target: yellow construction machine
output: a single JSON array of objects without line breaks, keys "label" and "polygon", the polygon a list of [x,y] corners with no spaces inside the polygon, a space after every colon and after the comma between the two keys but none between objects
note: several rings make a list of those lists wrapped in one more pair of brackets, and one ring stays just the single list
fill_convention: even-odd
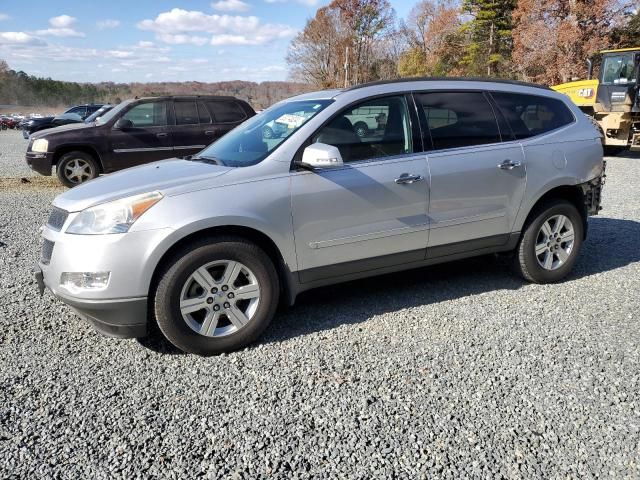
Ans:
[{"label": "yellow construction machine", "polygon": [[[552,86],[553,89],[570,97],[586,115],[592,117],[599,127],[603,137],[603,145],[607,154],[614,154],[626,149],[640,150],[640,45],[639,47],[601,51],[588,61],[588,79]],[[597,79],[592,79],[593,66],[599,64],[599,74]]]}]

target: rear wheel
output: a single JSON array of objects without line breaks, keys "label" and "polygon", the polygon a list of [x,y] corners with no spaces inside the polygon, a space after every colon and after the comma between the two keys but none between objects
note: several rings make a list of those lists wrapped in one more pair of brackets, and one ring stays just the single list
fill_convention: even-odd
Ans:
[{"label": "rear wheel", "polygon": [[59,180],[66,186],[71,188],[92,179],[97,177],[99,172],[95,159],[88,153],[80,151],[74,151],[65,154],[60,158],[57,164],[56,171]]},{"label": "rear wheel", "polygon": [[158,326],[166,338],[178,348],[184,351],[201,355],[213,355],[242,348],[257,339],[271,321],[278,305],[279,283],[275,267],[265,252],[255,245],[240,238],[215,238],[209,242],[192,244],[175,256],[161,276],[154,298],[154,306]]},{"label": "rear wheel", "polygon": [[361,138],[366,136],[369,132],[369,130],[367,124],[363,122],[358,122],[354,125],[354,129],[357,135]]},{"label": "rear wheel", "polygon": [[550,283],[558,281],[565,277],[573,268],[583,241],[584,230],[582,217],[574,205],[564,200],[555,200],[541,206],[534,212],[526,225],[516,252],[516,268],[525,279],[537,283]]},{"label": "rear wheel", "polygon": [[272,128],[268,126],[265,126],[263,129],[263,138],[270,139],[274,138],[275,136],[275,134]]}]

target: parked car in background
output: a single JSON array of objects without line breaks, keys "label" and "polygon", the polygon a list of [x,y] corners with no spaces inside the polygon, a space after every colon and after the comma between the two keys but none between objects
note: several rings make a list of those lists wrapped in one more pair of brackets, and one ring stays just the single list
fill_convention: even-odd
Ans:
[{"label": "parked car in background", "polygon": [[31,135],[26,155],[26,161],[30,168],[43,175],[51,175],[54,166],[58,177],[64,185],[71,187],[96,177],[101,173],[107,173],[138,165],[175,156],[193,155],[256,113],[247,102],[232,97],[209,96],[166,96],[126,100],[89,124],[68,125]]},{"label": "parked car in background", "polygon": [[104,107],[104,105],[93,104],[89,105],[81,105],[72,107],[62,114],[55,116],[51,116],[36,118],[30,118],[20,123],[24,138],[27,139],[34,133],[43,130],[57,127],[74,123],[81,123],[87,118]]},{"label": "parked car in background", "polygon": [[109,104],[106,104],[84,119],[84,123],[92,123],[96,121],[97,119],[101,117],[109,111],[114,108],[114,106]]},{"label": "parked car in background", "polygon": [[19,127],[19,120],[10,116],[0,116],[0,129],[4,130],[11,129],[18,129]]},{"label": "parked car in background", "polygon": [[[568,97],[539,86],[508,81],[422,80],[410,79],[306,94],[277,104],[251,119],[192,158],[168,160],[103,177],[58,196],[43,234],[44,243],[37,280],[102,332],[119,337],[142,337],[155,320],[165,338],[184,351],[208,355],[241,348],[259,337],[273,317],[280,301],[291,305],[300,292],[321,286],[473,256],[510,252],[515,267],[528,282],[547,283],[559,281],[573,269],[587,233],[587,216],[599,212],[604,171],[603,152],[599,133]],[[386,127],[362,138],[351,121],[365,109],[386,113]],[[272,122],[289,124],[293,115],[300,119],[285,138],[264,142],[263,127]],[[140,110],[164,116],[165,106]],[[389,296],[399,286],[386,286]]]}]

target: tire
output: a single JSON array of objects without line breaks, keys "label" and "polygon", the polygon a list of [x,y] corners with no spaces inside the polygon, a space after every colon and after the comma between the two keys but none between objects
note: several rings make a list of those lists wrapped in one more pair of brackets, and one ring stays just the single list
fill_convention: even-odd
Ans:
[{"label": "tire", "polygon": [[362,138],[369,134],[369,129],[366,123],[362,122],[357,122],[354,126],[355,133],[356,133],[358,137]]},{"label": "tire", "polygon": [[[576,262],[583,242],[584,234],[583,218],[575,206],[567,201],[558,199],[550,201],[541,205],[533,211],[523,230],[520,241],[516,250],[515,267],[519,274],[526,280],[536,283],[551,283],[559,281],[569,274]],[[564,217],[563,227],[556,233],[559,218]],[[570,245],[569,240],[569,223],[573,234]],[[553,235],[548,237],[545,231],[550,231]],[[553,238],[558,234],[561,238]],[[540,253],[536,254],[537,248]]]},{"label": "tire", "polygon": [[73,151],[65,154],[58,160],[56,171],[59,180],[66,186],[71,188],[92,179],[97,177],[99,173],[97,163],[93,156],[85,152],[79,151]]},{"label": "tire", "polygon": [[[153,303],[156,320],[162,334],[176,347],[186,352],[206,356],[237,350],[255,341],[269,325],[275,313],[279,298],[279,279],[274,264],[263,250],[249,241],[234,237],[213,237],[189,244],[177,253],[160,274],[158,284],[153,295]],[[258,286],[258,298],[240,299],[243,283],[245,292]],[[224,276],[236,270],[240,273],[227,284]],[[238,327],[240,318],[247,322]],[[201,275],[204,267],[209,277]],[[202,287],[207,284],[207,291]]]},{"label": "tire", "polygon": [[271,127],[267,126],[266,125],[263,129],[263,138],[270,139],[274,138],[275,135],[274,132]]}]

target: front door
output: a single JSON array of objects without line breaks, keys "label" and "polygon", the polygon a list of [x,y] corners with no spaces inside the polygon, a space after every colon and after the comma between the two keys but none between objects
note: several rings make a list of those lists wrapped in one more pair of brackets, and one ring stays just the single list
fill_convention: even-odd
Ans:
[{"label": "front door", "polygon": [[131,122],[128,128],[120,129],[113,128],[110,135],[112,165],[114,170],[117,170],[157,160],[173,157],[173,148],[171,143],[170,132],[167,123],[167,101],[161,100],[159,101],[151,101],[137,104],[130,109],[121,117]]},{"label": "front door", "polygon": [[512,141],[505,123],[501,130],[492,106],[483,92],[433,92],[414,95],[425,125],[424,131],[429,133],[432,149],[428,156],[431,176],[429,215],[431,226],[428,251],[428,256],[432,257],[503,245],[507,242],[523,197],[526,183],[526,170],[522,149],[518,142]]},{"label": "front door", "polygon": [[[305,282],[420,260],[424,259],[428,236],[427,204],[429,184],[426,156],[417,148],[406,98],[400,95],[371,100],[347,109],[336,116],[313,137],[312,141],[336,146],[340,150],[345,166],[312,172],[304,171],[293,172],[291,178],[292,211],[295,242],[301,281]],[[388,119],[385,129],[367,132],[367,136],[359,137],[351,120],[354,110],[363,107],[374,107],[384,110]]]}]

